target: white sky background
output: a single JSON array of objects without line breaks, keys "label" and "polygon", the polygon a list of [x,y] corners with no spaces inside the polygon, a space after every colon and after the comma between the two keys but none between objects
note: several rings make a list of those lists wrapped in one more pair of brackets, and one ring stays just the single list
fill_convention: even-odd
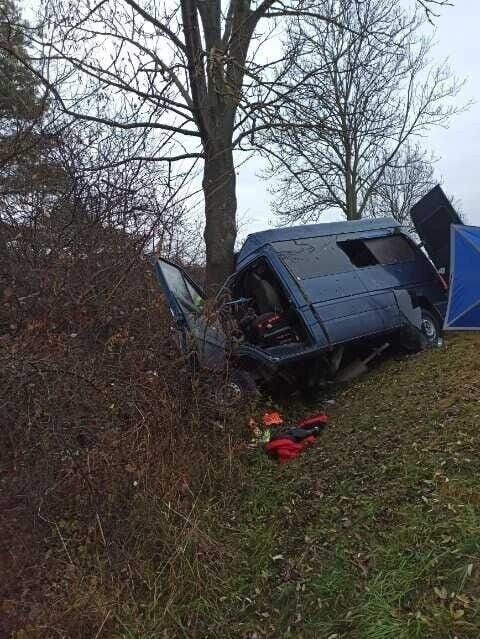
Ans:
[{"label": "white sky background", "polygon": [[[437,44],[432,52],[432,58],[436,63],[448,57],[453,72],[461,79],[466,79],[466,85],[458,98],[459,104],[471,100],[475,102],[466,113],[462,113],[454,117],[448,129],[436,128],[423,141],[424,146],[440,158],[436,165],[436,177],[441,179],[444,190],[459,201],[468,223],[480,226],[480,0],[453,0],[454,6],[442,8],[440,17],[435,20],[435,28]],[[237,170],[237,194],[241,236],[273,226],[277,224],[270,208],[271,197],[267,189],[275,186],[275,182],[261,180],[257,175],[264,165],[261,159],[253,158]],[[320,220],[327,221],[341,218],[340,214],[324,214]]]}]

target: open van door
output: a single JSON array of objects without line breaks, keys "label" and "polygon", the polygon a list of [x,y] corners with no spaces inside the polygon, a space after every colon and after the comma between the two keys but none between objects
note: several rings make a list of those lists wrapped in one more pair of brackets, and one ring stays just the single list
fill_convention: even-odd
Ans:
[{"label": "open van door", "polygon": [[452,224],[461,225],[462,221],[439,185],[431,190],[416,204],[411,208],[410,215],[416,231],[428,255],[439,272],[448,280],[450,273],[450,228]]},{"label": "open van door", "polygon": [[174,322],[178,345],[183,354],[188,355],[195,354],[200,365],[215,368],[223,365],[226,355],[226,339],[218,318],[208,318],[205,312],[205,304],[206,296],[200,287],[189,277],[185,271],[176,265],[162,258],[158,258],[155,265],[155,269],[158,282],[167,300]]}]

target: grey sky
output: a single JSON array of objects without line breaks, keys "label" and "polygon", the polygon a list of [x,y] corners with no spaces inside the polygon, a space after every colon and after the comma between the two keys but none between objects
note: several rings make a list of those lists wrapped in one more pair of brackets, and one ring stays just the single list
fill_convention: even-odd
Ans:
[{"label": "grey sky", "polygon": [[[469,111],[456,115],[448,129],[434,129],[423,144],[440,158],[436,165],[436,176],[442,179],[445,190],[456,197],[461,203],[462,209],[469,223],[480,225],[480,37],[478,27],[480,20],[480,0],[454,0],[455,6],[443,8],[441,16],[436,20],[436,36],[437,44],[431,55],[438,61],[448,58],[452,69],[459,78],[465,78],[467,82],[459,98],[459,102],[476,101]],[[274,187],[274,182],[267,183],[256,176],[262,165],[261,160],[254,158],[238,170],[238,201],[242,235],[265,228],[275,223],[270,209],[268,187]],[[329,215],[323,218],[326,222],[336,216]]]}]

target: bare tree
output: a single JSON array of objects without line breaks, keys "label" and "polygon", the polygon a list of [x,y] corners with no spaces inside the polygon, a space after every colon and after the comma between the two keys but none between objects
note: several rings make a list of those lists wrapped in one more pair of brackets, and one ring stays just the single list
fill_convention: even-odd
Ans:
[{"label": "bare tree", "polygon": [[280,187],[275,209],[287,220],[315,220],[326,209],[338,209],[349,219],[358,219],[365,215],[375,194],[393,182],[396,167],[402,167],[398,182],[404,180],[406,172],[424,172],[427,157],[411,150],[402,154],[402,150],[410,138],[423,134],[432,127],[446,125],[458,108],[453,101],[462,86],[451,73],[446,62],[433,67],[428,60],[433,44],[431,38],[422,36],[423,17],[417,13],[410,13],[393,0],[322,0],[320,9],[327,17],[335,15],[337,21],[293,20],[285,47],[296,52],[285,79],[296,87],[297,77],[308,78],[297,91],[297,100],[284,108],[283,119],[304,122],[303,128],[270,129],[260,143],[269,150],[272,164],[269,176],[281,174]]},{"label": "bare tree", "polygon": [[365,208],[364,214],[368,217],[375,217],[387,215],[391,215],[404,226],[411,227],[410,212],[413,205],[417,202],[439,181],[435,179],[434,172],[435,158],[423,151],[418,147],[414,147],[407,143],[401,151],[385,168],[380,179],[375,186]]},{"label": "bare tree", "polygon": [[[66,113],[73,117],[139,133],[138,158],[171,163],[199,162],[203,173],[207,286],[212,292],[233,269],[236,231],[236,180],[233,152],[249,136],[273,126],[281,129],[285,124],[279,116],[279,104],[293,92],[284,82],[285,68],[280,57],[261,49],[283,17],[306,16],[317,22],[332,24],[342,32],[339,16],[322,14],[315,0],[230,0],[225,7],[219,0],[180,0],[169,3],[105,0],[93,4],[88,0],[43,0],[43,21],[41,31],[31,32],[32,39],[40,48],[39,65],[30,65]],[[444,0],[423,0],[426,6],[444,4]],[[13,56],[18,52],[0,42]]]},{"label": "bare tree", "polygon": [[[189,218],[186,204],[182,202],[179,192],[192,174],[192,167],[173,176],[167,164],[147,162],[144,155],[156,152],[151,143],[134,131],[113,128],[95,120],[80,122],[65,115],[43,89],[40,75],[27,46],[31,31],[12,1],[0,2],[0,64],[0,241],[1,283],[15,294],[20,268],[12,262],[22,254],[24,265],[36,268],[42,262],[78,257],[95,260],[95,255],[111,249],[117,238],[130,237],[129,248],[135,248],[137,257],[159,249],[163,254],[187,262],[202,256],[198,241],[198,230]],[[112,270],[117,273],[117,281],[132,265],[130,252],[121,263],[112,263]],[[117,282],[112,279],[112,290]]]},{"label": "bare tree", "polygon": [[[42,47],[40,76],[69,116],[138,133],[138,159],[173,163],[202,162],[206,225],[204,234],[207,251],[207,285],[212,292],[233,270],[233,252],[236,233],[236,192],[233,150],[250,129],[250,113],[262,106],[270,106],[276,99],[273,79],[268,75],[275,63],[255,64],[256,50],[268,33],[254,35],[260,19],[269,18],[273,27],[283,8],[275,9],[276,0],[265,0],[254,7],[248,2],[232,0],[224,15],[220,1],[182,0],[171,5],[139,4],[134,0],[100,2],[93,7],[87,0],[73,3],[56,0],[44,0],[43,38],[36,43]],[[305,0],[299,0],[303,10],[307,9]],[[262,93],[263,104],[257,104]]]}]

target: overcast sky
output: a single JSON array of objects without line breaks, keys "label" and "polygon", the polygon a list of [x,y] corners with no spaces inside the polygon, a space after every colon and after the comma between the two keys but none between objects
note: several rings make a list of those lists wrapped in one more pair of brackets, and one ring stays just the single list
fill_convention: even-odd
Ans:
[{"label": "overcast sky", "polygon": [[[480,0],[453,0],[454,6],[443,8],[441,16],[436,20],[436,39],[438,43],[432,53],[436,62],[448,58],[452,69],[459,78],[466,79],[466,84],[458,100],[463,103],[471,99],[475,102],[468,111],[455,116],[448,129],[438,128],[433,130],[430,136],[424,140],[424,145],[440,158],[436,165],[436,176],[441,179],[446,192],[455,196],[460,202],[468,223],[480,225],[480,4]],[[241,235],[266,228],[276,223],[270,209],[269,183],[256,176],[262,165],[261,160],[253,159],[238,170],[238,209],[242,226]],[[329,221],[333,217],[329,215],[324,220]]]}]

